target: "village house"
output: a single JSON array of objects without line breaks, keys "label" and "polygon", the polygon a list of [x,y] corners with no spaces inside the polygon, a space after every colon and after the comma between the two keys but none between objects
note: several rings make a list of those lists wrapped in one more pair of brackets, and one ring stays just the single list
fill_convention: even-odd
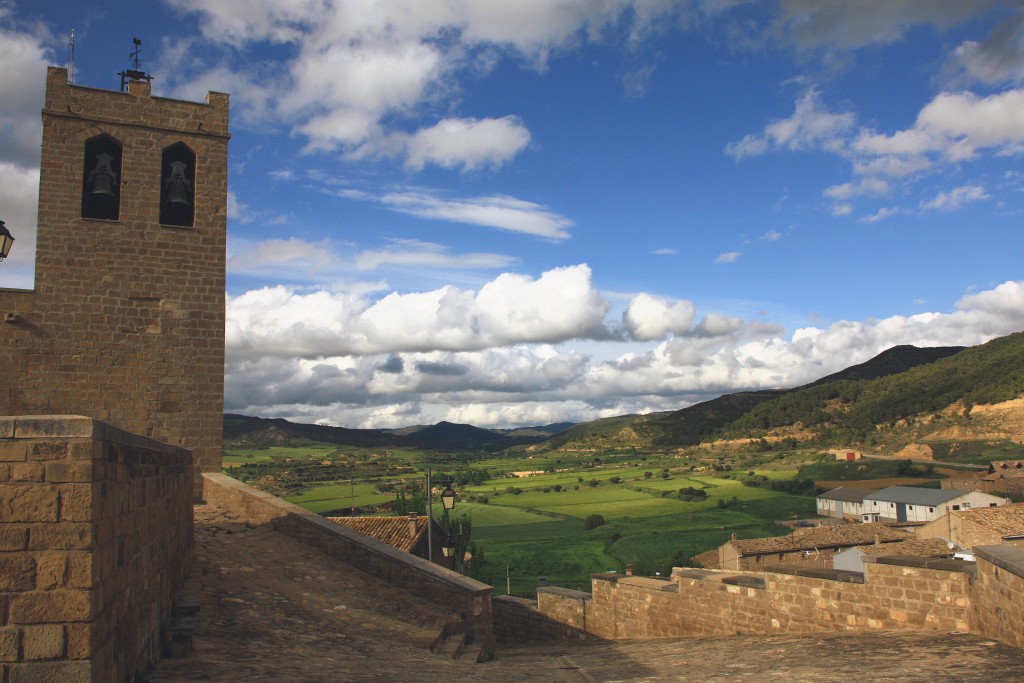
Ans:
[{"label": "village house", "polygon": [[954,488],[974,490],[987,493],[1008,495],[1016,500],[1024,499],[1024,460],[1003,460],[1001,461],[992,461],[989,466],[988,471],[983,474],[963,472],[942,481],[943,488]]},{"label": "village house", "polygon": [[1006,544],[1024,546],[1024,504],[1011,504],[1003,506],[953,510],[947,514],[917,529],[915,535],[923,539],[939,538],[970,550],[977,546]]},{"label": "village house", "polygon": [[980,492],[960,489],[931,489],[903,486],[890,486],[864,497],[863,522],[907,523],[911,524],[931,522],[945,514],[946,510],[961,510],[999,506],[1007,503],[1007,499]]},{"label": "village house", "polygon": [[850,487],[839,487],[818,496],[816,505],[818,514],[825,517],[843,518],[851,521],[899,523],[927,523],[944,515],[947,507],[953,510],[1000,506],[1008,503],[1006,499],[978,491],[963,489],[931,489],[903,486],[892,486],[879,490],[858,489]]},{"label": "village house", "polygon": [[708,566],[715,561],[709,552],[699,558],[705,568],[741,570],[769,570],[773,567],[801,567],[832,568],[832,557],[838,552],[849,547],[876,544],[889,544],[909,539],[908,533],[882,524],[854,524],[838,526],[824,526],[807,529],[798,529],[786,536],[752,539],[732,539],[719,547],[716,566]]},{"label": "village house", "polygon": [[832,517],[854,521],[863,521],[863,517],[867,512],[864,507],[864,497],[875,492],[876,490],[847,487],[839,487],[817,496],[817,514],[824,517]]},{"label": "village house", "polygon": [[870,561],[877,557],[928,558],[948,558],[954,553],[946,541],[940,538],[911,538],[906,540],[890,543],[880,543],[867,546],[855,546],[836,553],[832,559],[833,569],[859,572],[863,573],[865,558]]}]

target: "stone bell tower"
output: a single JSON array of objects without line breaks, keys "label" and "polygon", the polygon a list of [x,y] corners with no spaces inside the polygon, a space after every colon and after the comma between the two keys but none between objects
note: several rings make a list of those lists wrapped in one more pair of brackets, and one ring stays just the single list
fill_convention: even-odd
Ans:
[{"label": "stone bell tower", "polygon": [[68,84],[66,69],[50,67],[47,76],[43,123],[35,291],[0,290],[0,361],[6,369],[0,389],[0,415],[75,414],[103,420],[129,431],[192,450],[198,471],[219,471],[222,445],[228,121],[228,94],[209,92],[206,104],[151,97],[149,81],[130,80],[124,93]]}]

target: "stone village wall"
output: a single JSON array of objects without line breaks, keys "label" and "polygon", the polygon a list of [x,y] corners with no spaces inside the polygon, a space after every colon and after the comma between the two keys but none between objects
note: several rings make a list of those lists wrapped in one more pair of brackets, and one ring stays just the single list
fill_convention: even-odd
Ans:
[{"label": "stone village wall", "polygon": [[193,480],[192,456],[187,450],[128,433],[90,418],[73,416],[0,417],[0,680],[10,683],[21,681],[78,681],[121,682],[150,667],[160,657],[161,629],[169,623],[173,600],[184,584],[193,550],[192,490]]},{"label": "stone village wall", "polygon": [[204,498],[230,509],[252,524],[270,524],[275,529],[316,547],[340,560],[440,606],[448,608],[467,622],[468,634],[480,647],[485,658],[493,653],[494,642],[491,586],[402,551],[268,494],[250,487],[224,474],[205,473]]},{"label": "stone village wall", "polygon": [[507,604],[495,613],[514,611],[517,624],[531,623],[542,637],[595,637],[607,639],[711,636],[715,635],[908,630],[969,631],[1024,648],[1024,547],[988,546],[976,550],[977,565],[950,560],[916,560],[904,558],[878,558],[865,566],[865,574],[832,570],[796,570],[791,573],[776,573],[675,569],[669,581],[607,573],[592,576],[592,594],[555,587],[539,588],[537,604]]}]

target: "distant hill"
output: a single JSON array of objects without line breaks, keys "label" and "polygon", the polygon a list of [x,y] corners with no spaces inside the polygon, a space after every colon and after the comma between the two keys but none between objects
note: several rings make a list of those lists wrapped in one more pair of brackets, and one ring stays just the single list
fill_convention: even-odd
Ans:
[{"label": "distant hill", "polygon": [[[836,445],[850,446],[871,441],[882,450],[887,446],[878,442],[882,426],[914,422],[916,433],[889,433],[892,451],[921,436],[920,424],[926,417],[957,405],[992,404],[1024,396],[1024,334],[1018,333],[975,347],[948,347],[920,348],[905,345],[894,347],[869,360],[797,388],[729,394],[676,411],[608,419],[578,425],[532,449],[536,450],[585,451],[598,448],[681,448],[718,442],[744,442],[769,437],[807,445],[826,447]],[[985,433],[1001,433],[985,426]]]},{"label": "distant hill", "polygon": [[393,430],[359,429],[295,423],[279,418],[270,419],[232,414],[224,414],[224,440],[226,448],[260,448],[270,446],[300,446],[319,443],[370,448],[397,448],[401,447],[443,450],[479,450],[494,451],[518,445],[536,443],[572,425],[568,423],[512,430],[489,430],[467,425],[444,422],[429,426],[416,426]]},{"label": "distant hill", "polygon": [[497,451],[517,447],[539,452],[587,453],[629,448],[677,449],[699,445],[732,444],[785,440],[793,444],[817,447],[871,445],[876,451],[895,451],[912,441],[952,435],[970,440],[973,434],[996,438],[1012,438],[1024,417],[1002,411],[999,424],[988,423],[982,416],[966,416],[971,406],[997,404],[1024,396],[1024,333],[1017,333],[974,347],[919,348],[905,345],[894,347],[867,361],[797,388],[732,393],[679,410],[645,415],[625,415],[579,424],[563,423],[510,430],[493,430],[446,422],[388,430],[356,429],[292,423],[282,419],[268,419],[229,414],[224,416],[225,446],[238,448],[319,443],[368,447],[403,447],[438,450],[474,450]]},{"label": "distant hill", "polygon": [[931,363],[956,354],[968,348],[960,346],[919,348],[911,345],[898,345],[883,352],[869,360],[820,379],[805,386],[814,386],[840,380],[870,380],[904,372],[920,365]]}]

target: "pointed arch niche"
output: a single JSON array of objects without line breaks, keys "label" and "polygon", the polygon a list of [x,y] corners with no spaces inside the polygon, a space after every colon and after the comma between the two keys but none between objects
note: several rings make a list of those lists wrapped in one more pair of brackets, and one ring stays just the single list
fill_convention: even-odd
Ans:
[{"label": "pointed arch niche", "polygon": [[162,156],[160,214],[160,224],[184,227],[194,227],[195,184],[196,154],[184,143],[178,142],[164,149]]},{"label": "pointed arch niche", "polygon": [[122,144],[109,135],[102,134],[86,141],[85,145],[82,181],[82,200],[81,217],[88,218],[110,220],[118,220],[120,211]]}]

